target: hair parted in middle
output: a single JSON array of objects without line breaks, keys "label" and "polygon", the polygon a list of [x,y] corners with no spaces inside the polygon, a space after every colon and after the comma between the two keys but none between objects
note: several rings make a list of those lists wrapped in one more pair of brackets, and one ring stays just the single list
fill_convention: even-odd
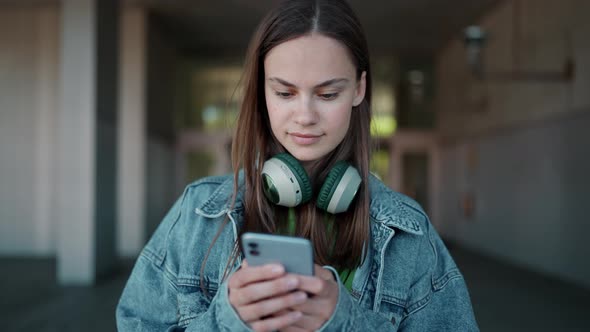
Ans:
[{"label": "hair parted in middle", "polygon": [[[231,156],[234,173],[234,193],[231,206],[235,205],[238,189],[239,171],[243,168],[245,191],[243,198],[243,221],[240,225],[239,234],[246,232],[276,233],[280,229],[285,229],[288,217],[288,208],[275,205],[268,201],[263,192],[261,172],[264,162],[273,156],[286,151],[272,134],[265,98],[264,79],[265,81],[264,60],[269,51],[279,44],[302,36],[317,34],[332,38],[345,46],[356,69],[356,80],[360,80],[362,73],[366,72],[366,86],[364,100],[352,110],[350,124],[344,139],[334,150],[320,160],[316,161],[308,171],[314,194],[312,200],[297,207],[295,235],[310,239],[313,245],[315,262],[320,265],[330,265],[338,269],[353,269],[362,262],[363,249],[370,241],[368,175],[369,177],[371,101],[371,78],[368,47],[361,24],[349,4],[342,0],[287,0],[280,3],[261,21],[249,44],[242,79],[243,97],[232,142]],[[334,216],[317,209],[315,205],[317,188],[335,163],[341,160],[347,161],[359,171],[362,182],[355,199],[347,211]],[[226,268],[226,272],[241,252],[237,239],[232,256]],[[333,220],[328,232],[326,224]]]}]

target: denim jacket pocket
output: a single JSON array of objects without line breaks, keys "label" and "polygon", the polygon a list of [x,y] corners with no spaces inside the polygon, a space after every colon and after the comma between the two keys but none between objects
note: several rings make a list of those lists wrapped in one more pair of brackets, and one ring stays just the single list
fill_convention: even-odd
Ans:
[{"label": "denim jacket pocket", "polygon": [[394,327],[395,329],[399,328],[399,325],[404,316],[405,312],[406,312],[405,307],[399,299],[383,297],[379,308],[379,313],[388,319]]},{"label": "denim jacket pocket", "polygon": [[179,285],[178,288],[177,298],[178,304],[178,322],[181,327],[185,327],[193,320],[203,313],[207,311],[211,303],[211,300],[215,295],[219,286],[215,283],[209,283],[205,288],[207,295],[203,292],[200,286],[195,284],[191,285]]}]

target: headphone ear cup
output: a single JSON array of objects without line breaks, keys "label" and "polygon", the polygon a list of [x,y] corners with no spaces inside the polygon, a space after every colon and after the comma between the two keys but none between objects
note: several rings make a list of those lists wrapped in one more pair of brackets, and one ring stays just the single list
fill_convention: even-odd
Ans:
[{"label": "headphone ear cup", "polygon": [[263,166],[262,173],[264,194],[269,200],[275,204],[288,207],[293,207],[310,200],[312,195],[311,184],[305,170],[297,160],[292,156],[286,153],[281,153],[266,161]]},{"label": "headphone ear cup", "polygon": [[331,169],[318,194],[316,205],[319,209],[326,211],[333,214],[340,213],[346,211],[355,197],[361,182],[360,176],[357,170],[347,162],[340,161]]}]

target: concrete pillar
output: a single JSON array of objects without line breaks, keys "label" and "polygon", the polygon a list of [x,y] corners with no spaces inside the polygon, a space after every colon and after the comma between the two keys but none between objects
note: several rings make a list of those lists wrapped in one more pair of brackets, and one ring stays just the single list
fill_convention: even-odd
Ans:
[{"label": "concrete pillar", "polygon": [[35,236],[36,252],[42,255],[50,255],[55,253],[56,245],[56,203],[54,192],[56,184],[56,173],[57,151],[56,142],[58,132],[56,122],[56,118],[58,106],[58,96],[59,86],[55,83],[58,82],[59,17],[57,8],[50,6],[37,9],[38,24],[37,26],[39,47],[37,61],[37,85],[35,90],[37,94],[37,119],[36,124],[37,140],[35,145],[37,154],[35,162],[36,170],[34,209],[35,213],[36,229]]},{"label": "concrete pillar", "polygon": [[61,5],[61,61],[60,65],[61,87],[59,123],[58,202],[59,228],[57,242],[57,277],[61,285],[91,285],[115,263],[116,173],[117,92],[118,0],[62,0]]},{"label": "concrete pillar", "polygon": [[125,9],[122,14],[120,51],[121,61],[119,116],[119,129],[118,172],[119,176],[118,187],[118,199],[117,250],[120,256],[129,258],[136,257],[145,243],[145,192],[147,133],[145,98],[146,86],[145,80],[146,76],[146,14],[144,9],[134,7]]}]

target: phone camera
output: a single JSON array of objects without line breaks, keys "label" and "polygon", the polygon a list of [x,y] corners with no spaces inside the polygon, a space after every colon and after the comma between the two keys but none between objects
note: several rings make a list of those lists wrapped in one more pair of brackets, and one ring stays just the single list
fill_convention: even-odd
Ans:
[{"label": "phone camera", "polygon": [[253,248],[251,249],[256,249],[258,246],[258,244],[253,242],[249,242],[251,243],[248,243],[248,247]]},{"label": "phone camera", "polygon": [[258,256],[260,254],[259,251],[255,250],[250,250],[250,254],[253,256]]}]

